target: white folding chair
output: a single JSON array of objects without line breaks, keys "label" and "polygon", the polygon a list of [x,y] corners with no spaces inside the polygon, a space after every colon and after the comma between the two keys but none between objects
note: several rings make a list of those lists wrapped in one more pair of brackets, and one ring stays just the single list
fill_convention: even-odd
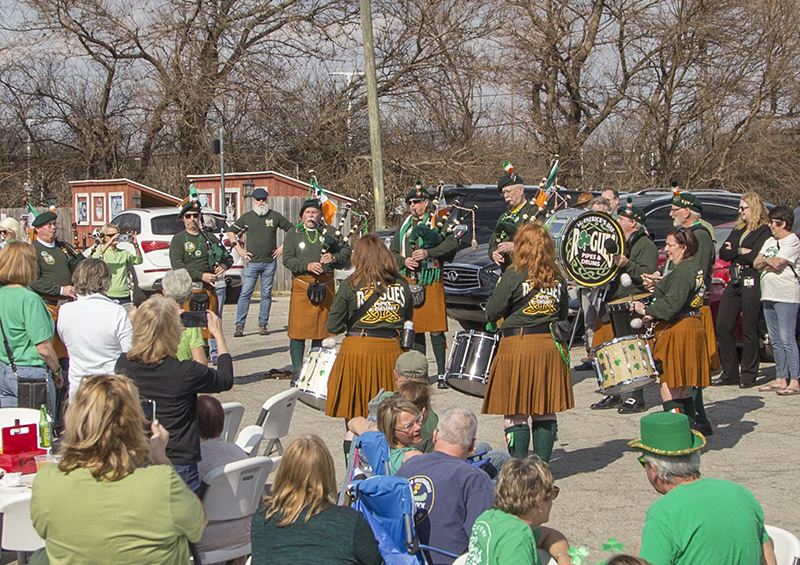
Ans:
[{"label": "white folding chair", "polygon": [[769,536],[773,543],[776,560],[777,565],[800,565],[800,539],[791,533],[778,527],[766,525],[765,528]]},{"label": "white folding chair", "polygon": [[460,556],[454,560],[452,565],[465,565],[467,561],[468,553],[465,553]]},{"label": "white folding chair", "polygon": [[0,537],[3,550],[18,553],[18,563],[27,563],[27,555],[46,545],[44,541],[37,533],[32,525],[30,513],[31,490],[25,492],[4,498],[0,505],[0,513],[2,513],[2,531]]},{"label": "white folding chair", "polygon": [[537,552],[539,557],[539,560],[542,565],[557,565],[556,560],[545,550],[541,548],[537,548]]},{"label": "white folding chair", "polygon": [[261,426],[255,425],[250,425],[242,429],[239,433],[236,439],[235,444],[241,448],[247,453],[249,457],[256,457],[263,439],[263,431]]},{"label": "white folding chair", "polygon": [[[0,429],[10,427],[15,425],[15,421],[19,420],[20,425],[33,424],[38,424],[40,416],[39,410],[27,408],[11,407],[6,408],[0,408]],[[0,448],[2,445],[2,438],[0,435]],[[38,436],[38,426],[37,428],[37,438]]]},{"label": "white folding chair", "polygon": [[225,414],[224,427],[221,436],[222,440],[233,443],[236,436],[244,414],[245,409],[242,403],[235,402],[221,403]]},{"label": "white folding chair", "polygon": [[[273,467],[273,460],[267,457],[255,457],[234,462],[210,471],[203,479],[203,486],[206,490],[203,496],[203,504],[209,521],[223,521],[251,517],[257,510],[267,478]],[[251,546],[249,542],[241,546],[202,552],[198,556],[203,564],[222,563],[251,554]]]},{"label": "white folding chair", "polygon": [[282,455],[283,449],[280,439],[288,434],[291,421],[299,393],[299,389],[292,388],[284,392],[273,396],[264,403],[256,424],[262,426],[264,440],[268,442],[264,453],[267,457],[275,451]]}]

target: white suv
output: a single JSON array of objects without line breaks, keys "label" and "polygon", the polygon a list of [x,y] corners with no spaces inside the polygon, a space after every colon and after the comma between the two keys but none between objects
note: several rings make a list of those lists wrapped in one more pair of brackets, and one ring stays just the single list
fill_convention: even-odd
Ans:
[{"label": "white suv", "polygon": [[[179,216],[179,207],[164,207],[163,208],[129,209],[122,212],[110,222],[119,228],[120,233],[136,233],[143,257],[143,263],[133,267],[134,283],[144,292],[160,292],[163,275],[170,270],[169,248],[173,235],[184,229],[184,225]],[[207,223],[211,217],[214,223],[214,233],[228,248],[235,261],[233,267],[226,272],[225,278],[228,289],[226,302],[235,304],[241,291],[243,263],[235,249],[231,249],[227,238],[223,233],[227,225],[224,215],[205,207],[203,214]],[[120,243],[119,247],[134,253],[131,243]]]}]

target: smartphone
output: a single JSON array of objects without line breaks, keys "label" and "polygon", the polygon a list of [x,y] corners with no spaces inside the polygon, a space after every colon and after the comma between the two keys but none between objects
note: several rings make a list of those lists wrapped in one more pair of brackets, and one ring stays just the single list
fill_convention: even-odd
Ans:
[{"label": "smartphone", "polygon": [[187,328],[194,327],[207,327],[207,311],[185,311],[180,314],[182,325]]},{"label": "smartphone", "polygon": [[147,419],[148,424],[154,420],[156,415],[156,402],[153,400],[141,400],[140,402],[146,421]]}]

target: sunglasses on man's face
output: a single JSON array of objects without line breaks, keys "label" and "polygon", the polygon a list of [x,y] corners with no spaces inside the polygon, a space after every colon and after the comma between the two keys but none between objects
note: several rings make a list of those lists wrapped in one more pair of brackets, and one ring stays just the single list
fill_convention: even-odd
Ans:
[{"label": "sunglasses on man's face", "polygon": [[257,202],[266,202],[267,199],[265,198],[255,198],[253,199]]},{"label": "sunglasses on man's face", "polygon": [[184,218],[192,219],[196,219],[199,218],[199,214],[186,214],[185,213]]},{"label": "sunglasses on man's face", "polygon": [[410,205],[415,205],[420,203],[423,201],[420,199],[414,199],[416,200],[411,200],[407,203]]}]

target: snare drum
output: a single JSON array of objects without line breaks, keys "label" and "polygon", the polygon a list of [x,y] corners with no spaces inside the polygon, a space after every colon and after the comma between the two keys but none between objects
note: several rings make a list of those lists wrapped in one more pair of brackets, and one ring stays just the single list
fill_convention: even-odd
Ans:
[{"label": "snare drum", "polygon": [[328,379],[337,355],[337,349],[317,347],[310,350],[304,361],[299,377],[293,385],[300,390],[299,400],[305,404],[317,410],[324,411],[326,404]]},{"label": "snare drum", "polygon": [[496,353],[499,341],[499,335],[494,333],[471,330],[473,331],[456,332],[444,377],[447,383],[457,391],[482,398],[485,394],[491,363]]},{"label": "snare drum", "polygon": [[652,354],[650,344],[640,336],[628,336],[616,338],[593,349],[591,353],[597,374],[598,383],[603,393],[607,395],[617,395],[639,389],[656,380],[658,374]]},{"label": "snare drum", "polygon": [[614,336],[618,338],[631,335],[641,335],[645,332],[646,328],[642,326],[636,329],[631,326],[632,319],[642,317],[630,310],[630,305],[632,301],[643,301],[647,303],[652,295],[649,293],[639,293],[631,296],[619,298],[606,303],[606,308],[608,312]]}]

